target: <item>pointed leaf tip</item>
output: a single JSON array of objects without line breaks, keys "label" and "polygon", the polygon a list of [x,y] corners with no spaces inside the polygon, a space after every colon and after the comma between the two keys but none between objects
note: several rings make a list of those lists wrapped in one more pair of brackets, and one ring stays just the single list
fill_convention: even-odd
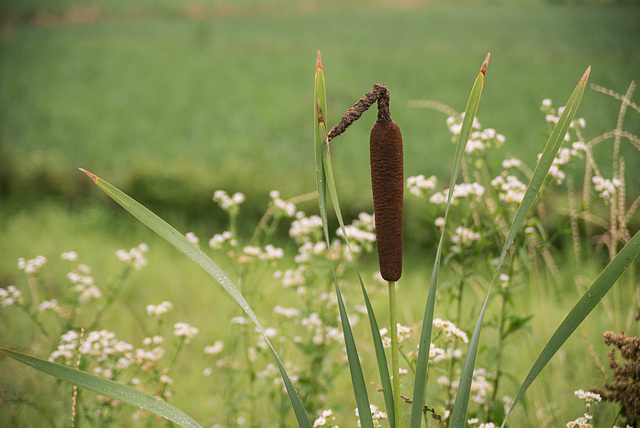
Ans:
[{"label": "pointed leaf tip", "polygon": [[316,73],[318,69],[322,70],[322,64],[320,51],[318,49],[317,53],[316,64]]},{"label": "pointed leaf tip", "polygon": [[489,52],[486,57],[481,67],[480,73],[481,72],[483,76],[486,76],[486,72],[488,65],[488,64],[490,57],[490,52]]},{"label": "pointed leaf tip", "polygon": [[92,173],[82,168],[79,168],[79,170],[86,174],[89,178],[91,178],[94,183],[96,183],[98,177]]},{"label": "pointed leaf tip", "polygon": [[588,79],[590,73],[591,67],[590,65],[585,72],[582,78],[581,79],[581,83],[585,83]]}]

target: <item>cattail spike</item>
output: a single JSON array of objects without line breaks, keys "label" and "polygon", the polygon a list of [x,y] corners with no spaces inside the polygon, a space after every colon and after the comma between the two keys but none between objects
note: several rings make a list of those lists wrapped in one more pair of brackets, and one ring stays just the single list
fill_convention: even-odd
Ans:
[{"label": "cattail spike", "polygon": [[403,199],[404,185],[402,136],[398,125],[390,120],[378,120],[373,126],[370,136],[370,154],[371,172],[378,254],[381,276],[388,281],[396,281],[400,278],[402,271],[403,233]]}]

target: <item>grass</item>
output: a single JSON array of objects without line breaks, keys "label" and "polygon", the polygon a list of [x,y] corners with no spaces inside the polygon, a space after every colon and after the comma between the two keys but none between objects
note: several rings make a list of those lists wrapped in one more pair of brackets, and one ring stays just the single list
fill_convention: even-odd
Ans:
[{"label": "grass", "polygon": [[[50,290],[63,287],[64,263],[56,259],[62,250],[76,249],[80,254],[80,260],[91,266],[96,279],[115,275],[120,269],[114,255],[114,249],[132,246],[143,240],[150,244],[149,267],[133,274],[122,295],[122,301],[141,317],[146,304],[169,300],[176,306],[167,322],[184,321],[201,328],[201,332],[188,348],[176,374],[173,403],[203,423],[218,423],[224,413],[218,404],[210,402],[208,398],[212,393],[208,382],[202,382],[201,371],[207,364],[201,350],[214,340],[223,339],[229,347],[234,341],[224,332],[229,319],[240,314],[230,299],[220,299],[221,293],[191,262],[142,228],[110,231],[96,227],[104,218],[83,214],[69,216],[50,208],[41,223],[34,223],[32,218],[14,219],[15,227],[5,228],[5,242],[15,242],[16,246],[3,248],[3,281],[21,286],[25,283],[13,265],[17,256],[33,256],[34,246],[51,261],[44,274]],[[511,362],[509,370],[517,379],[506,380],[507,390],[516,387],[515,383],[530,365],[541,345],[539,341],[549,337],[562,318],[567,302],[578,297],[570,272],[565,272],[567,279],[554,285],[552,276],[514,295],[513,310],[525,314],[536,314],[529,333],[522,333],[505,347],[505,357]],[[601,379],[600,375],[585,347],[584,339],[579,334],[570,339],[525,397],[528,412],[542,412],[556,427],[568,415],[581,415],[580,404],[570,393],[575,389],[588,386],[575,380]],[[67,398],[51,401],[46,398],[61,393],[70,395],[70,390],[43,375],[35,375],[31,369],[18,367],[5,360],[3,364],[21,375],[4,379],[3,388],[11,404],[1,413],[9,420],[21,421],[23,417],[34,418],[34,414],[10,400],[16,397],[27,399],[33,407],[40,407],[45,415],[69,413]],[[629,297],[633,287],[622,282],[607,299],[609,305],[598,307],[585,323],[585,330],[598,356],[604,361],[607,350],[601,340],[602,329],[605,325],[625,328]],[[413,325],[419,321],[424,304],[427,268],[414,260],[406,270],[399,288],[404,324]],[[28,349],[33,342],[33,330],[27,321],[2,310],[2,323],[10,327],[3,332],[3,343],[10,343],[14,348]],[[276,325],[270,308],[276,304],[295,305],[295,299],[283,297],[278,284],[265,273],[262,285],[264,299],[257,308],[257,315],[267,326]],[[137,344],[144,337],[137,320],[125,310],[112,312],[103,323],[121,339]],[[348,403],[352,401],[346,368],[327,403],[336,411],[342,409],[342,425],[353,423]],[[481,349],[482,358],[491,358],[488,346],[496,337],[491,325],[497,321],[497,313],[490,310]],[[369,291],[380,318],[386,323],[386,287],[374,288]],[[366,379],[376,379],[372,351],[366,341],[359,341],[359,349],[364,359]],[[449,305],[448,296],[442,288],[436,307],[438,316],[450,317],[445,308]],[[469,331],[480,306],[472,304],[463,327]],[[611,420],[612,407],[602,403],[598,416],[605,423]],[[537,426],[530,418],[527,423],[521,406],[512,418],[526,426]],[[349,301],[359,301],[357,289],[348,287],[344,293]],[[356,335],[368,337],[366,323],[362,321],[354,329]],[[585,276],[594,278],[598,268],[592,265],[586,267]],[[485,293],[482,287],[471,286],[479,302]],[[267,413],[267,403],[256,404],[258,414]],[[443,287],[454,278],[444,269]],[[72,230],[76,232],[65,237],[56,235],[56,231]],[[53,238],[40,245],[33,245],[43,235]],[[30,386],[39,390],[38,394],[19,392]],[[373,401],[382,404],[382,397],[373,395]],[[559,264],[568,266],[571,262],[558,260]],[[527,350],[529,357],[522,357],[523,349]],[[128,216],[124,215],[116,222],[123,222]],[[45,355],[48,350],[42,349],[37,354]],[[54,245],[53,240],[59,237],[60,241]],[[478,271],[485,269],[481,262]],[[171,269],[163,268],[169,262]],[[238,357],[243,353],[236,349]]]}]

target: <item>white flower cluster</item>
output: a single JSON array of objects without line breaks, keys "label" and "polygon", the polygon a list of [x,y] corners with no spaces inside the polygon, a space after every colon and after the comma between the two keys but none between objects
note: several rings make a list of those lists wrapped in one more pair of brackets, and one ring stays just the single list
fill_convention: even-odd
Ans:
[{"label": "white flower cluster", "polygon": [[317,235],[322,233],[322,221],[320,217],[316,215],[308,217],[302,216],[293,221],[288,234],[298,243],[311,241]]},{"label": "white flower cluster", "polygon": [[280,259],[284,256],[284,249],[274,247],[272,244],[268,244],[262,249],[258,247],[254,246],[247,246],[243,248],[242,253],[238,260],[241,263],[251,263],[256,259],[261,260],[265,260],[269,261],[273,260]]},{"label": "white flower cluster", "polygon": [[[559,107],[557,110],[553,108],[552,104],[552,100],[547,98],[542,100],[541,106],[540,110],[545,114],[545,121],[551,124],[557,124],[557,123],[565,108],[566,107]],[[573,129],[577,127],[584,129],[586,126],[586,122],[584,118],[578,118],[573,120],[570,124],[570,128]]]},{"label": "white flower cluster", "polygon": [[308,269],[306,265],[302,264],[295,269],[288,269],[284,271],[278,270],[273,275],[275,279],[282,279],[282,284],[284,288],[293,287],[300,287],[304,284],[306,279],[305,275]]},{"label": "white flower cluster", "polygon": [[493,390],[493,384],[488,380],[495,375],[487,373],[484,368],[479,368],[478,370],[474,370],[472,382],[470,390],[471,394],[474,394],[472,400],[477,404],[481,405],[487,403],[490,398],[490,394]]},{"label": "white flower cluster", "polygon": [[67,362],[73,359],[75,350],[77,349],[78,344],[80,335],[75,331],[71,330],[61,336],[60,344],[58,345],[57,349],[52,352],[49,358],[49,361],[54,361],[59,358],[63,358]]},{"label": "white flower cluster", "polygon": [[574,394],[579,398],[585,401],[587,408],[591,406],[592,404],[596,403],[596,404],[601,401],[601,397],[599,394],[588,391],[585,392],[584,390],[580,389],[574,392]]},{"label": "white flower cluster", "polygon": [[[133,346],[116,338],[114,333],[104,330],[91,332],[83,339],[78,332],[72,330],[62,335],[58,347],[50,355],[49,360],[54,361],[62,359],[65,365],[74,365],[78,355],[85,355],[93,358],[100,363],[100,366],[93,369],[94,373],[100,376],[111,379],[117,370],[123,370],[137,363],[143,370],[147,370],[161,360],[165,352],[162,346],[164,340],[160,335],[152,338],[146,338],[142,341],[147,347],[154,346],[147,350],[139,348],[134,350]],[[132,383],[138,382],[133,378]]]},{"label": "white flower cluster", "polygon": [[94,299],[98,299],[102,297],[101,291],[95,284],[94,278],[89,275],[91,268],[81,263],[74,271],[68,273],[67,278],[74,286],[74,290],[78,295],[78,303],[86,303]]},{"label": "white flower cluster", "polygon": [[[373,426],[377,428],[381,426],[380,419],[387,419],[387,416],[388,417],[386,413],[381,411],[378,407],[372,404],[370,404],[370,409],[373,421]],[[354,410],[356,417],[360,418],[359,417],[359,412],[357,408]],[[361,427],[361,423],[360,419],[358,419],[357,424],[358,427]]]},{"label": "white flower cluster", "polygon": [[[470,394],[472,394],[471,400],[479,405],[487,404],[493,390],[493,384],[489,381],[495,377],[495,374],[489,373],[483,368],[478,369],[473,371],[471,387],[470,388]],[[451,393],[457,390],[460,384],[460,380],[451,381],[447,376],[440,376],[437,381],[441,388],[450,388]],[[460,374],[460,370],[458,370],[458,374]]]},{"label": "white flower cluster", "polygon": [[214,192],[212,200],[215,202],[224,210],[231,213],[236,213],[239,209],[239,205],[243,203],[246,198],[244,194],[237,192],[230,197],[225,190],[218,190]]},{"label": "white flower cluster", "polygon": [[116,255],[119,260],[123,262],[128,266],[132,267],[138,270],[142,269],[143,267],[147,265],[147,261],[144,255],[149,249],[146,243],[141,243],[136,247],[132,248],[128,251],[123,249],[116,251]]},{"label": "white flower cluster", "polygon": [[433,175],[426,179],[423,174],[419,174],[421,175],[409,177],[406,182],[407,188],[411,194],[417,197],[424,197],[425,191],[434,189],[437,184],[437,178]]},{"label": "white flower cluster", "polygon": [[[476,117],[473,121],[472,128],[474,131],[470,135],[465,148],[465,152],[468,154],[472,154],[479,153],[491,147],[500,147],[506,140],[504,135],[497,133],[495,129],[491,128],[482,129],[481,125]],[[452,140],[456,143],[456,137],[460,134],[464,117],[464,113],[458,118],[451,116],[447,118],[446,123],[450,131],[454,136]]]},{"label": "white flower cluster", "polygon": [[225,231],[221,234],[216,234],[211,238],[209,242],[209,246],[213,249],[222,249],[225,243],[229,243],[234,248],[237,244],[237,240],[233,236],[233,234],[229,231]]},{"label": "white flower cluster", "polygon": [[5,289],[0,287],[0,302],[1,306],[6,307],[11,306],[15,304],[22,304],[23,300],[21,293],[14,285],[10,285]]},{"label": "white flower cluster", "polygon": [[[479,424],[477,428],[496,428],[496,425],[492,422],[488,422],[486,423]],[[473,426],[475,426],[479,421],[479,419],[477,418],[473,418],[468,420],[469,424],[470,424]]]},{"label": "white flower cluster", "polygon": [[492,186],[500,190],[499,195],[500,200],[510,203],[521,203],[523,199],[526,189],[526,185],[521,182],[518,178],[512,175],[499,175],[490,182]]},{"label": "white flower cluster", "polygon": [[603,198],[605,201],[609,201],[612,196],[616,193],[616,191],[622,184],[621,180],[615,178],[611,180],[602,178],[601,176],[594,176],[592,179],[593,184],[596,191],[599,192],[599,196]]},{"label": "white flower cluster", "polygon": [[[98,331],[93,331],[88,334],[84,340],[82,340],[78,349],[81,354],[96,357],[98,361],[103,361],[112,356],[117,356],[129,354],[134,350],[133,346],[117,339],[114,333],[106,330],[102,330]],[[121,366],[128,366],[127,362],[124,361],[120,362]]]},{"label": "white flower cluster", "polygon": [[588,422],[592,419],[592,415],[585,413],[584,416],[579,417],[573,421],[568,422],[565,427],[572,428],[574,427],[579,428],[592,428],[592,425]]},{"label": "white flower cluster", "polygon": [[221,341],[217,341],[213,344],[215,345],[207,346],[206,346],[204,350],[205,354],[212,355],[216,355],[220,353],[221,353],[224,348],[224,343]]},{"label": "white flower cluster", "polygon": [[77,252],[73,251],[68,251],[70,252],[65,252],[61,253],[61,259],[73,262],[77,261],[78,256]]},{"label": "white flower cluster", "polygon": [[[407,326],[404,326],[397,322],[397,342],[399,343],[405,340],[405,339],[409,339],[414,331],[413,329]],[[389,332],[387,328],[380,329],[380,333],[383,345],[386,349],[391,347],[391,338],[387,335]]]},{"label": "white flower cluster", "polygon": [[274,307],[274,313],[275,313],[289,319],[299,317],[301,313],[299,309],[295,308],[285,308],[281,306],[278,305]]},{"label": "white flower cluster", "polygon": [[[478,183],[474,182],[475,183],[467,183],[455,184],[452,195],[452,204],[456,204],[458,199],[469,197],[480,197],[485,193],[485,188]],[[432,203],[438,205],[442,205],[446,204],[449,191],[448,187],[441,192],[437,192],[432,195],[429,200]]]},{"label": "white flower cluster", "polygon": [[449,347],[446,349],[437,347],[432,343],[430,343],[429,358],[433,363],[437,363],[442,361],[462,358],[463,353],[462,349]]},{"label": "white flower cluster", "polygon": [[314,428],[321,427],[325,426],[333,428],[339,428],[334,424],[335,420],[335,416],[332,410],[328,409],[322,411],[320,416],[315,420],[313,426]]},{"label": "white flower cluster", "polygon": [[455,229],[455,234],[451,236],[451,241],[455,244],[463,244],[463,245],[471,243],[473,241],[477,241],[481,239],[480,233],[476,232],[464,227],[460,226]]},{"label": "white flower cluster", "polygon": [[168,301],[164,301],[157,305],[147,305],[146,308],[147,314],[151,316],[155,316],[157,318],[161,318],[165,314],[170,311],[173,307],[172,303]]},{"label": "white flower cluster", "polygon": [[[458,117],[449,116],[446,120],[446,123],[448,127],[450,132],[455,136],[459,135],[461,131],[462,125],[463,120],[465,116],[465,113],[463,113]],[[472,129],[481,130],[481,126],[476,116],[472,124]]]},{"label": "white flower cluster", "polygon": [[59,316],[64,318],[66,315],[65,310],[61,307],[59,305],[56,299],[53,299],[49,301],[43,301],[39,306],[39,312],[43,313],[47,311],[51,311],[55,313]]},{"label": "white flower cluster", "polygon": [[507,289],[509,285],[510,278],[509,276],[505,274],[501,274],[499,277],[501,289],[505,290],[506,289]]},{"label": "white flower cluster", "polygon": [[[325,324],[318,313],[313,312],[308,317],[301,320],[301,325],[313,332],[312,340],[314,344],[319,345],[323,344],[328,345],[332,343],[343,343],[344,339],[340,329],[326,325]],[[350,322],[354,322],[354,317],[351,317]]]},{"label": "white flower cluster", "polygon": [[502,165],[504,169],[518,168],[522,165],[522,163],[519,159],[515,158],[508,158],[510,159],[505,159],[502,163]]},{"label": "white flower cluster", "polygon": [[272,200],[273,205],[277,211],[282,213],[288,217],[294,217],[296,214],[296,207],[294,203],[285,201],[280,197],[280,193],[276,190],[270,191],[270,196]]},{"label": "white flower cluster", "polygon": [[180,322],[174,324],[174,335],[178,337],[184,337],[185,343],[190,343],[194,336],[199,333],[199,329],[186,323]]},{"label": "white flower cluster", "polygon": [[35,258],[30,260],[26,260],[25,258],[19,258],[17,263],[18,269],[22,270],[28,275],[33,275],[39,272],[42,267],[47,263],[46,257],[40,255]]},{"label": "white flower cluster", "polygon": [[186,239],[193,244],[197,246],[198,245],[200,240],[194,232],[187,232],[185,235]]},{"label": "white flower cluster", "polygon": [[230,321],[231,324],[242,325],[240,326],[248,325],[252,322],[247,318],[239,316],[237,317],[233,317]]},{"label": "white flower cluster", "polygon": [[[361,246],[365,246],[369,247],[371,243],[376,242],[376,236],[374,232],[374,217],[367,213],[360,213],[357,219],[354,220],[351,225],[346,225],[345,229],[347,236],[351,241],[355,241],[356,246],[352,244],[351,248],[354,253],[361,253]],[[344,237],[343,231],[341,228],[336,231],[336,236]]]},{"label": "white flower cluster", "polygon": [[465,343],[468,343],[468,337],[466,333],[460,329],[455,326],[455,324],[450,321],[439,319],[441,318],[435,318],[433,321],[433,325],[444,334],[445,338],[451,341],[461,340]]}]

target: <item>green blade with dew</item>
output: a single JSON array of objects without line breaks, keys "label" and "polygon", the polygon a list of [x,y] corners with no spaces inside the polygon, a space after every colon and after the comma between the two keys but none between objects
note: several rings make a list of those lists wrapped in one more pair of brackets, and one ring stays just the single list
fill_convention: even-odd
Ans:
[{"label": "green blade with dew", "polygon": [[196,263],[224,288],[245,312],[257,327],[259,331],[269,345],[278,366],[294,410],[299,426],[303,428],[311,428],[310,422],[299,397],[275,350],[268,338],[264,329],[258,320],[254,312],[238,289],[228,277],[199,247],[188,241],[186,237],[152,212],[117,188],[104,180],[85,170],[80,169],[86,174],[109,196],[144,224]]},{"label": "green blade with dew", "polygon": [[184,412],[163,400],[128,386],[79,370],[13,350],[0,347],[0,353],[8,356],[22,363],[40,371],[88,390],[143,409],[165,418],[177,424],[182,427],[193,428],[201,427],[197,422]]},{"label": "green blade with dew", "polygon": [[524,381],[506,416],[502,426],[504,426],[507,418],[528,388],[546,365],[570,336],[609,291],[632,262],[640,253],[640,230],[620,251],[601,273],[566,316],[543,349]]},{"label": "green blade with dew", "polygon": [[[419,428],[421,424],[426,386],[429,361],[428,359],[431,340],[435,301],[441,257],[444,240],[444,226],[438,245],[428,292],[427,300],[423,318],[421,334],[419,344],[419,350],[416,365],[416,373],[414,383],[413,401],[411,411],[410,428]],[[446,224],[450,207],[452,202],[453,190],[458,177],[465,148],[470,135],[482,93],[485,77],[490,55],[488,53],[475,80],[468,100],[463,121],[456,148],[444,218]]]},{"label": "green blade with dew", "polygon": [[[315,118],[315,144],[317,181],[321,216],[323,224],[327,224],[326,192],[328,187],[333,206],[350,253],[353,255],[341,212],[331,164],[331,160],[326,141],[326,126],[323,113],[326,109],[326,101],[323,71],[319,51],[316,63],[315,103],[318,113]],[[375,314],[354,258],[354,265],[358,276],[366,307],[373,339],[377,362],[388,418],[391,428],[395,428],[395,413],[393,403],[393,396],[386,356]],[[327,156],[323,155],[326,146]]]},{"label": "green blade with dew", "polygon": [[533,204],[556,155],[560,148],[582,98],[590,71],[590,66],[581,78],[569,99],[547,142],[528,185],[525,194],[510,228],[499,258],[494,275],[479,315],[470,341],[461,376],[451,421],[451,428],[463,427],[466,421],[466,416],[475,362],[484,315],[489,301],[492,288],[509,249],[516,235],[524,223],[526,215]]}]

